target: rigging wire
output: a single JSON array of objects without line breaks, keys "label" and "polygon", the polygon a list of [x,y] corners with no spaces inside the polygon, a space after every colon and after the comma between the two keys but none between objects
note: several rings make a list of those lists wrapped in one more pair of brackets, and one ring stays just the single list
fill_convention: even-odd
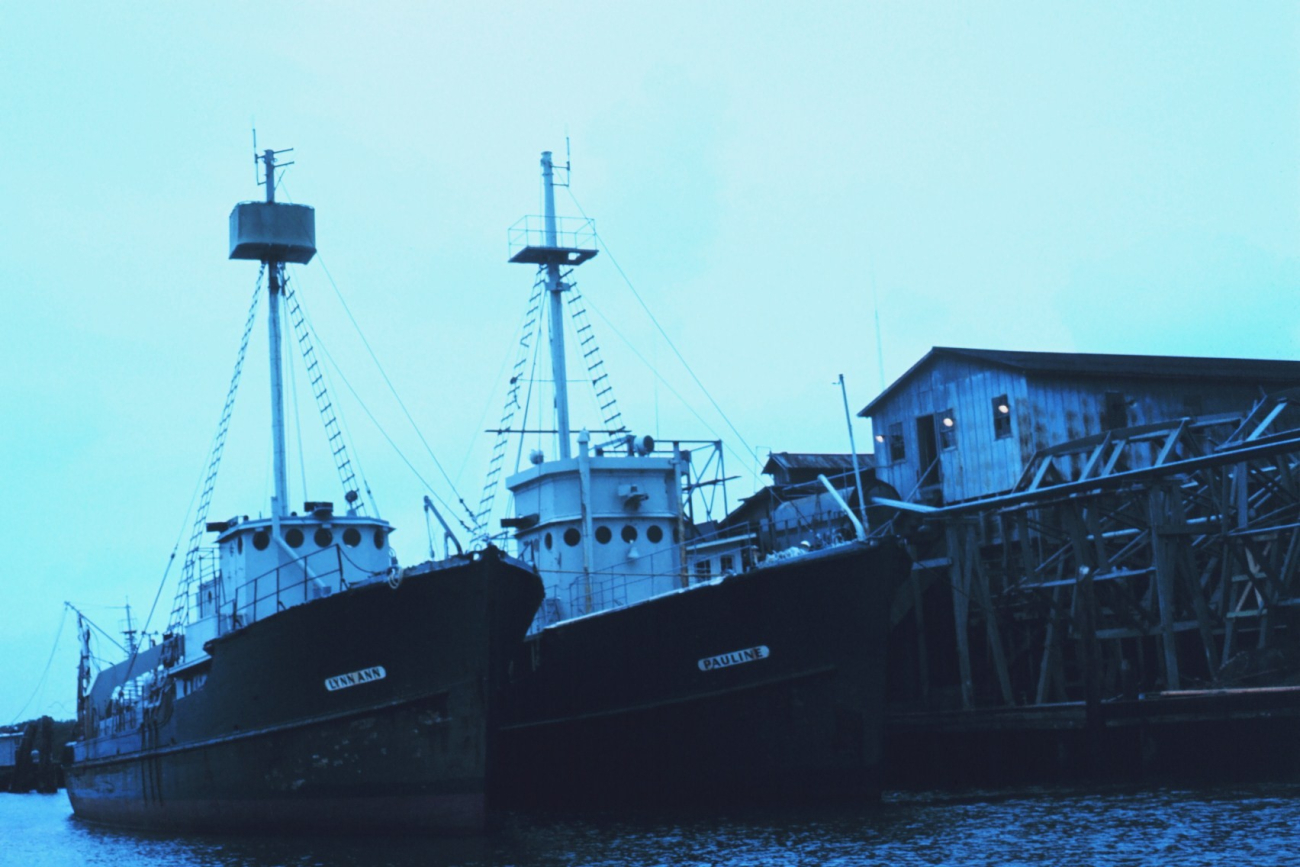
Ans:
[{"label": "rigging wire", "polygon": [[[360,452],[356,447],[343,413],[339,411],[332,414],[344,442],[350,463],[355,466],[355,474],[360,478],[360,485],[366,494],[366,499],[377,515],[383,514],[371,489],[360,458]],[[300,341],[300,348],[304,352],[309,351],[311,346],[319,346],[323,352],[327,352],[323,341],[316,330],[300,294],[295,292],[294,298],[301,321],[310,339],[305,350]],[[335,393],[327,368],[321,367],[321,374],[324,378],[326,390],[331,394]],[[329,436],[328,422],[322,413],[322,420],[325,424],[325,434]]]},{"label": "rigging wire", "polygon": [[46,683],[51,666],[56,654],[63,629],[66,621],[68,608],[64,606],[52,649],[44,669],[32,694],[23,705],[10,723],[12,725],[18,722],[32,702],[43,689]]},{"label": "rigging wire", "polygon": [[[529,370],[525,392],[525,401],[522,408],[520,430],[527,430],[528,415],[531,405],[531,399],[536,381],[536,370],[540,354],[542,321],[540,316],[537,323],[536,338],[533,347],[531,366]],[[515,472],[519,471],[526,434],[520,434],[515,463]],[[542,444],[541,440],[542,436],[539,431],[537,435],[537,448],[540,450]],[[539,409],[539,422],[536,428],[540,431],[542,425]]]},{"label": "rigging wire", "polygon": [[[450,477],[435,454],[398,393],[352,313],[326,264],[322,255],[318,251],[315,257],[346,314],[387,386],[435,465],[466,513],[473,521],[474,513],[461,495]],[[287,200],[292,201],[286,188],[285,195]],[[283,187],[283,177],[279,185]]]},{"label": "rigging wire", "polygon": [[[609,247],[596,230],[592,222],[593,235],[657,330],[699,388],[748,452],[750,458],[756,458],[756,453],[740,433],[684,358],[617,261]],[[570,198],[584,218],[590,220],[572,192],[572,187],[565,186]]]},{"label": "rigging wire", "polygon": [[425,487],[430,494],[454,516],[464,529],[472,534],[473,530],[460,516],[455,514],[451,507],[419,472],[371,412],[335,361],[323,342],[317,344],[349,392],[380,433],[415,476]]},{"label": "rigging wire", "polygon": [[304,503],[310,499],[307,489],[307,476],[305,468],[305,456],[302,435],[299,404],[296,379],[296,367],[294,360],[293,353],[289,353],[288,367],[291,386],[291,401],[293,408],[294,423],[300,463],[300,478],[303,494]]},{"label": "rigging wire", "polygon": [[744,461],[747,457],[752,460],[758,460],[752,452],[747,456],[741,454],[734,449],[730,445],[671,384],[656,368],[652,366],[640,351],[588,297],[586,300],[591,308],[618,338],[619,337],[638,359],[644,363],[654,376],[719,442],[738,459]]},{"label": "rigging wire", "polygon": [[[505,381],[505,372],[519,343],[527,318],[527,311],[522,315],[504,354],[497,374],[491,382],[498,383]],[[495,393],[489,393],[479,420],[474,430],[481,431],[496,396]],[[474,445],[474,438],[471,438],[456,477],[459,480],[463,475],[470,459]]]},{"label": "rigging wire", "polygon": [[[192,513],[193,513],[206,477],[212,470],[212,451],[211,449],[196,484],[189,504],[184,514],[177,538],[166,564],[148,613],[141,627],[142,634],[147,630],[156,611],[163,590],[166,584]],[[243,359],[260,295],[262,278],[265,271],[264,265],[257,277],[249,312],[247,316],[240,350],[233,377],[236,384],[242,368]],[[214,436],[213,450],[222,449],[224,441],[221,429]],[[138,651],[138,645],[128,653],[132,666]],[[185,593],[185,583],[183,579],[177,593]],[[125,652],[128,652],[110,637],[109,640]],[[227,400],[227,408],[232,404],[232,398],[228,393]],[[87,619],[97,630],[100,628]]]}]

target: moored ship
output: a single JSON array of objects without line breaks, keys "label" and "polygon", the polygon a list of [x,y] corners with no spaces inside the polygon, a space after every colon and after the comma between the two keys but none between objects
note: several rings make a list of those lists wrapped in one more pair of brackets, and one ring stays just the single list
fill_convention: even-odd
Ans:
[{"label": "moored ship", "polygon": [[[144,828],[294,831],[478,831],[488,824],[493,809],[488,783],[495,757],[495,733],[505,671],[543,596],[537,574],[494,548],[400,569],[388,546],[390,524],[364,512],[360,490],[319,373],[311,380],[344,489],[344,509],[325,501],[304,503],[303,512],[289,511],[281,375],[281,307],[287,310],[311,378],[314,360],[298,301],[286,284],[285,262],[306,264],[315,254],[314,212],[310,207],[275,202],[276,151],[259,155],[265,173],[266,201],[238,204],[231,216],[231,258],[261,261],[268,283],[274,492],[268,517],[205,521],[253,317],[250,313],[209,465],[185,568],[167,632],[152,646],[128,642],[128,659],[91,676],[90,626],[83,618],[77,740],[71,746],[66,781],[74,813],[85,820]],[[217,533],[215,550],[201,544],[210,532]]]},{"label": "moored ship", "polygon": [[[856,492],[861,520],[849,506],[850,486],[821,480],[839,512],[835,527],[812,543],[776,551],[749,528],[695,520],[694,500],[724,481],[721,443],[632,437],[622,420],[576,286],[567,276],[597,254],[596,234],[588,219],[567,225],[554,212],[555,167],[549,152],[542,155],[545,213],[535,224],[525,220],[512,231],[512,262],[538,266],[538,276],[499,434],[555,434],[553,456],[534,449],[530,464],[503,479],[514,505],[502,525],[513,534],[519,557],[539,569],[547,594],[513,666],[503,711],[495,789],[510,803],[533,806],[630,804],[672,806],[695,801],[796,803],[825,798],[871,798],[879,793],[885,692],[885,657],[890,597],[910,565],[906,553],[891,539],[868,536],[860,484]],[[519,394],[536,362],[530,334],[547,310],[555,430],[513,428],[515,408],[532,406],[536,398]],[[574,316],[575,363],[592,383],[600,426],[597,436],[570,426],[564,307]],[[496,448],[478,518],[485,539],[496,478],[505,475],[503,438]],[[718,468],[718,478],[704,479],[701,463]]]}]

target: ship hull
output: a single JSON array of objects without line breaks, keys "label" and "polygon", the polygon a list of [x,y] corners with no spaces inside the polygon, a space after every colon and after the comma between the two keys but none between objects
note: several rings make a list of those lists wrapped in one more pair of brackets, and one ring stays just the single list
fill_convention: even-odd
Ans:
[{"label": "ship hull", "polygon": [[909,567],[906,555],[897,545],[854,545],[812,554],[630,606],[553,626],[527,639],[512,669],[511,691],[503,719],[497,790],[515,807],[549,807],[590,805],[673,806],[703,802],[799,803],[879,797],[886,667],[885,658],[890,595]]},{"label": "ship hull", "polygon": [[542,594],[537,575],[491,552],[447,566],[409,573],[395,588],[382,581],[289,609],[210,642],[211,661],[199,688],[169,695],[138,724],[128,718],[99,722],[96,736],[77,743],[68,774],[68,793],[76,815],[89,821],[157,829],[361,832],[407,831],[475,832],[489,824],[492,807],[487,785],[495,748],[493,736],[503,675],[512,651],[520,642]]}]

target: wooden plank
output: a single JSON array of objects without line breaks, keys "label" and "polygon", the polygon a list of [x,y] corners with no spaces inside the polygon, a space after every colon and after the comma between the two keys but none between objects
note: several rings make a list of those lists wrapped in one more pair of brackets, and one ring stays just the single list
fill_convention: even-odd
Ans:
[{"label": "wooden plank", "polygon": [[1183,419],[1179,424],[1177,428],[1169,434],[1154,463],[1157,465],[1162,465],[1182,435],[1187,425],[1187,420]]},{"label": "wooden plank", "polygon": [[1081,656],[1085,687],[1085,714],[1089,730],[1099,728],[1101,724],[1101,660],[1096,632],[1097,620],[1097,606],[1092,579],[1092,569],[1082,565],[1078,570],[1078,582],[1076,594],[1078,605],[1078,618],[1081,646]]},{"label": "wooden plank", "polygon": [[955,634],[959,668],[960,685],[963,708],[970,709],[973,705],[973,686],[970,661],[968,628],[969,588],[966,579],[968,571],[964,563],[964,553],[961,536],[961,529],[954,523],[949,523],[946,529],[946,541],[949,556],[951,560],[950,575],[954,613]]},{"label": "wooden plank", "polygon": [[978,546],[974,534],[969,532],[966,535],[966,558],[971,574],[973,584],[985,616],[986,632],[1002,697],[1005,704],[1010,706],[1015,704],[995,610],[992,604],[987,573],[980,562]]},{"label": "wooden plank", "polygon": [[1176,643],[1174,628],[1176,599],[1175,595],[1176,577],[1169,549],[1171,544],[1157,529],[1167,523],[1167,498],[1173,494],[1168,490],[1156,485],[1149,490],[1148,501],[1152,540],[1152,559],[1156,574],[1157,600],[1162,631],[1163,653],[1167,689],[1179,689],[1180,682]]},{"label": "wooden plank", "polygon": [[1052,592],[1052,600],[1045,635],[1035,699],[1036,704],[1044,704],[1050,700],[1049,694],[1059,663],[1058,639],[1059,623],[1064,619],[1060,610],[1062,602],[1063,587],[1057,585]]},{"label": "wooden plank", "polygon": [[[923,701],[928,701],[930,692],[930,680],[929,676],[926,634],[923,602],[924,590],[918,573],[917,581],[912,582],[913,596],[913,608],[917,638],[917,655],[918,681],[920,688],[920,693]],[[928,579],[926,587],[933,582],[933,573],[927,571],[925,574]]]}]

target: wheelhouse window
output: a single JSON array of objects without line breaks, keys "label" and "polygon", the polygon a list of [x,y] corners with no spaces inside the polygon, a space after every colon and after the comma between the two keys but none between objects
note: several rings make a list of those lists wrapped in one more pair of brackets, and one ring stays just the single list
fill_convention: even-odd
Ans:
[{"label": "wheelhouse window", "polygon": [[992,399],[993,422],[995,437],[999,439],[1010,437],[1012,432],[1011,425],[1011,412],[1010,403],[1007,395],[1002,395]]}]

